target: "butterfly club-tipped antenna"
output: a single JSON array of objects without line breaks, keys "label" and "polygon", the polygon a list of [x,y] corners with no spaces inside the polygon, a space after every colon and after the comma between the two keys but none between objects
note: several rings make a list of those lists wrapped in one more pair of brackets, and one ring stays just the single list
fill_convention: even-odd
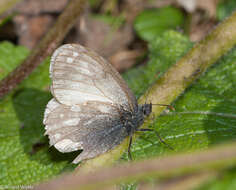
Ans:
[{"label": "butterfly club-tipped antenna", "polygon": [[153,105],[160,106],[165,106],[170,110],[175,111],[175,108],[169,104],[160,104],[154,103],[156,104],[151,103],[147,103],[147,101],[148,95],[151,89],[150,87],[147,91],[147,93],[145,95],[145,104],[144,102],[145,106],[147,104],[151,104],[153,107]]},{"label": "butterfly club-tipped antenna", "polygon": [[165,106],[170,110],[175,111],[175,108],[169,104],[153,104],[151,105],[161,106]]}]

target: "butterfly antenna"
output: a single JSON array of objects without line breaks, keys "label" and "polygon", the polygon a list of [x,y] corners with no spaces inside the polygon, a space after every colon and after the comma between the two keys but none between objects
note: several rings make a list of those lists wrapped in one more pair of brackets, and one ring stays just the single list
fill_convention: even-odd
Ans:
[{"label": "butterfly antenna", "polygon": [[169,109],[173,111],[175,111],[175,108],[172,106],[168,104],[151,104],[154,105],[161,106],[165,106]]}]

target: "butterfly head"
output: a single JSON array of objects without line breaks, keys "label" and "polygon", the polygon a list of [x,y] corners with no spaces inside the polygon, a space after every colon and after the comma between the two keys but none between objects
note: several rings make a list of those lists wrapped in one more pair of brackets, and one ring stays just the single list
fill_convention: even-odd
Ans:
[{"label": "butterfly head", "polygon": [[152,111],[152,104],[150,103],[151,104],[146,104],[142,105],[142,111],[144,116],[149,116]]}]

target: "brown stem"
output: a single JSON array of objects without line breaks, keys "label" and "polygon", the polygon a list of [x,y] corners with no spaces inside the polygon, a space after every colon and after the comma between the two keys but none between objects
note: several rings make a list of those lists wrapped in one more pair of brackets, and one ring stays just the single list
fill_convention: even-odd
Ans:
[{"label": "brown stem", "polygon": [[212,172],[230,167],[232,167],[236,162],[236,148],[235,150],[236,143],[233,144],[215,147],[205,151],[186,154],[174,155],[163,158],[158,158],[142,161],[137,162],[127,163],[117,166],[110,168],[103,168],[90,173],[86,172],[81,172],[77,175],[71,174],[64,176],[58,178],[48,182],[40,185],[34,188],[36,190],[50,189],[51,190],[78,189],[82,190],[87,189],[102,189],[109,185],[113,184],[117,184],[121,182],[128,182],[134,180],[139,180],[144,181],[150,179],[151,177],[155,179],[170,179],[174,177],[183,176],[190,174],[195,174],[203,172]]},{"label": "brown stem", "polygon": [[[0,3],[0,15],[5,12],[11,9],[18,3],[23,0],[1,0]],[[0,17],[1,19],[1,15]]]},{"label": "brown stem", "polygon": [[78,17],[81,13],[86,1],[84,0],[71,0],[68,4],[68,5],[60,16],[55,24],[32,52],[25,60],[21,65],[20,65],[12,72],[5,78],[0,82],[0,98],[1,98],[6,95],[6,94],[12,90],[30,74],[43,60],[53,52],[62,41],[67,33],[71,29],[75,22]]},{"label": "brown stem", "polygon": [[156,184],[153,187],[153,181],[148,183],[141,183],[138,187],[139,190],[148,190],[152,189],[152,190],[156,189],[161,190],[161,189],[168,190],[182,190],[197,189],[200,185],[205,183],[212,179],[217,177],[218,173],[214,171],[215,172],[210,172],[206,171],[208,172],[197,173],[189,175],[186,175],[178,177],[174,177],[173,179],[169,179],[161,181],[161,182],[157,180]]}]

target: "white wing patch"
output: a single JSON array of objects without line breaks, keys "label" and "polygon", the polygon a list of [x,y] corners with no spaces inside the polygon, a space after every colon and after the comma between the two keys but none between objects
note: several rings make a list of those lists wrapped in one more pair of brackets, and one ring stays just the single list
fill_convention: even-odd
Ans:
[{"label": "white wing patch", "polygon": [[111,110],[105,105],[99,104],[101,105],[98,105],[97,109],[104,113],[110,113]]},{"label": "white wing patch", "polygon": [[77,52],[73,52],[73,57],[77,57],[79,54]]},{"label": "white wing patch", "polygon": [[57,149],[61,152],[65,153],[66,152],[70,152],[78,150],[82,148],[82,142],[78,142],[76,143],[72,141],[69,139],[62,139],[64,140],[60,141],[54,145],[56,149]]},{"label": "white wing patch", "polygon": [[[108,104],[103,104],[95,102],[89,102],[85,105],[67,106],[59,103],[53,98],[48,104],[44,116],[44,122],[46,131],[44,135],[48,135],[50,140],[49,144],[57,149],[61,152],[68,152],[75,151],[80,149],[84,149],[83,144],[84,139],[86,139],[87,134],[92,131],[90,124],[97,121],[101,121],[106,117],[119,117],[119,114],[116,108]],[[94,127],[96,128],[96,124]]]},{"label": "white wing patch", "polygon": [[[110,103],[122,106],[129,110],[133,109],[129,102],[128,96],[126,91],[127,86],[123,90],[124,83],[123,79],[119,79],[123,85],[122,87],[117,80],[117,73],[111,69],[111,65],[108,63],[101,57],[95,53],[79,45],[73,44],[68,44],[62,46],[55,51],[51,59],[50,70],[50,75],[52,79],[52,86],[51,90],[56,99],[61,103],[69,106],[73,106],[77,104],[82,104],[88,101],[97,101]],[[131,100],[135,99],[133,96]]]},{"label": "white wing patch", "polygon": [[81,108],[80,107],[75,105],[76,106],[73,106],[71,107],[71,111],[78,112],[82,111],[81,110]]},{"label": "white wing patch", "polygon": [[75,59],[68,57],[66,61],[68,63],[73,63],[73,60]]},{"label": "white wing patch", "polygon": [[74,118],[69,120],[64,121],[64,125],[73,126],[75,126],[79,124],[80,119],[78,118]]},{"label": "white wing patch", "polygon": [[44,113],[44,118],[43,122],[45,125],[45,122],[49,114],[55,109],[59,106],[61,105],[59,104],[54,98],[50,100],[47,105]]}]

